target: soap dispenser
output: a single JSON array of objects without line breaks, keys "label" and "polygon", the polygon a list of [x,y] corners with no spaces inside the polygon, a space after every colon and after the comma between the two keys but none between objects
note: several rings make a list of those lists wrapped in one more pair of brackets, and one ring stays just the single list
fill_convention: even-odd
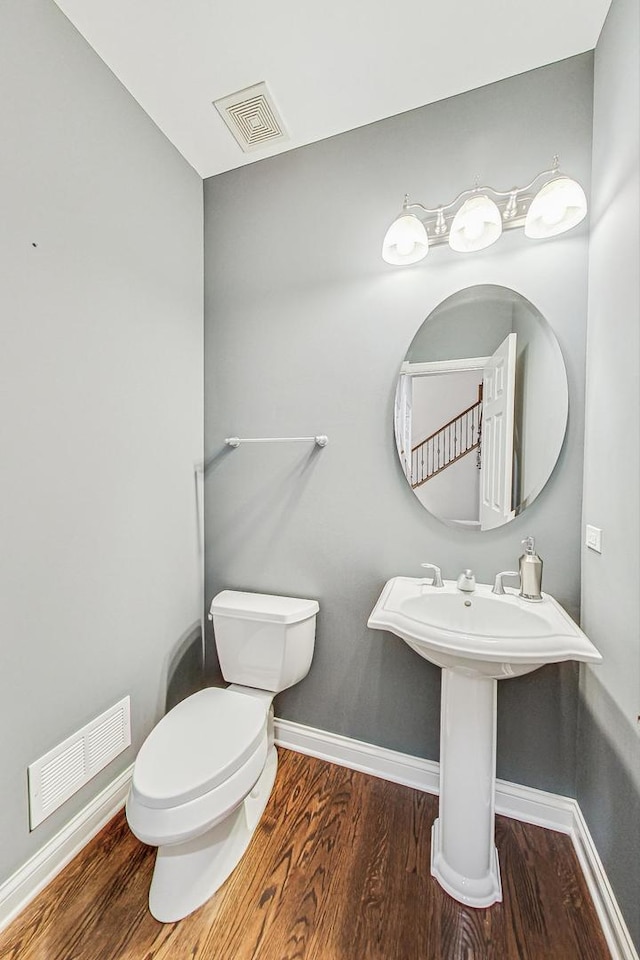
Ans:
[{"label": "soap dispenser", "polygon": [[535,551],[535,538],[527,537],[521,541],[526,550],[519,560],[520,588],[519,596],[530,601],[542,601],[541,590],[543,562]]}]

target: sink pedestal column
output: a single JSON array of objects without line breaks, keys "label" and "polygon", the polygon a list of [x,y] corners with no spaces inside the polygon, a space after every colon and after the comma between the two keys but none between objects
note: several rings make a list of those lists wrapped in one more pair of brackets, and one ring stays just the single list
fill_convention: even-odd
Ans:
[{"label": "sink pedestal column", "polygon": [[442,668],[442,683],[439,816],[433,824],[432,837],[431,873],[448,893],[461,903],[481,909],[503,899],[497,851],[494,842],[495,812],[495,767],[497,680],[476,675],[470,675],[456,669]]}]

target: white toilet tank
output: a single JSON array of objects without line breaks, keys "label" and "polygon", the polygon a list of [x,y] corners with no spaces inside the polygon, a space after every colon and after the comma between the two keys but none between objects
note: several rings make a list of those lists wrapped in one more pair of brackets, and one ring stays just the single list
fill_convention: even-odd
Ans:
[{"label": "white toilet tank", "polygon": [[227,590],[223,590],[212,600],[210,611],[222,675],[228,682],[275,692],[281,691],[297,683],[307,674],[311,664],[315,640],[316,615],[319,609],[318,601]]}]

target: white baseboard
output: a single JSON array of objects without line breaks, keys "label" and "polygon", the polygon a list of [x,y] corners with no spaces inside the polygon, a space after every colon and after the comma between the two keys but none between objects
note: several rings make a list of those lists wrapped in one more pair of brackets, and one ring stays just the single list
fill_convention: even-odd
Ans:
[{"label": "white baseboard", "polygon": [[[501,780],[496,780],[496,813],[564,833],[570,836],[612,956],[612,960],[639,960],[638,956],[584,818],[576,800]],[[275,718],[275,737],[277,745],[384,779],[437,795],[439,791],[439,764],[434,762],[289,721]]]},{"label": "white baseboard", "polygon": [[[284,747],[385,779],[437,795],[439,791],[439,766],[437,762],[416,757],[289,721],[275,718],[276,743]],[[496,812],[525,822],[572,834],[574,800],[532,788],[496,780]]]},{"label": "white baseboard", "polygon": [[81,850],[123,806],[128,792],[133,767],[131,765],[109,785],[52,838],[22,867],[0,886],[0,930],[6,927],[15,917]]},{"label": "white baseboard", "polygon": [[437,795],[439,791],[439,764],[434,762],[290,721],[275,718],[275,740],[277,745],[387,780]]},{"label": "white baseboard", "polygon": [[638,956],[616,900],[594,842],[579,806],[576,801],[574,828],[572,835],[572,841],[603,929],[613,960],[638,960]]},{"label": "white baseboard", "polygon": [[[498,780],[496,784],[496,812],[529,823],[560,831],[570,836],[601,923],[613,960],[639,960],[591,835],[576,800],[532,788]],[[0,930],[4,928],[80,851],[124,805],[132,774],[132,765],[121,774],[22,867],[0,887]],[[439,790],[439,764],[434,762],[285,720],[275,719],[276,743],[283,747],[394,782],[437,795]]]}]

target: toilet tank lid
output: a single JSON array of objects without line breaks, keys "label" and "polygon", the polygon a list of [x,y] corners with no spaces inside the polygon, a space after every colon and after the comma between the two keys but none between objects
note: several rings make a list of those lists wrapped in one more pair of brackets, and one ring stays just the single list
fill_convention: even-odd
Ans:
[{"label": "toilet tank lid", "polygon": [[285,623],[293,623],[306,620],[319,612],[319,604],[316,600],[278,596],[230,590],[224,590],[212,599],[210,614],[246,619]]}]

